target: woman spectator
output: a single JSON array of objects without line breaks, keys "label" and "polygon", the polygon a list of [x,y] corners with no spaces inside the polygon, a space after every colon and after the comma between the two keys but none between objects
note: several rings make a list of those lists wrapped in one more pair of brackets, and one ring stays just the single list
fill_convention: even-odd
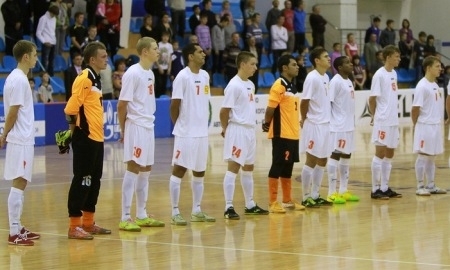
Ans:
[{"label": "woman spectator", "polygon": [[98,29],[100,37],[100,41],[105,44],[109,51],[108,55],[112,58],[117,52],[119,46],[120,34],[120,24],[121,8],[119,3],[117,3],[113,0],[107,0],[105,8],[106,8],[105,13],[105,17],[98,25]]},{"label": "woman spectator", "polygon": [[400,40],[398,44],[398,47],[400,51],[400,59],[399,68],[407,69],[409,68],[410,60],[411,60],[412,48],[407,42],[407,35],[408,34],[404,33],[400,36]]},{"label": "woman spectator", "polygon": [[171,43],[172,41],[173,34],[170,22],[170,18],[168,14],[166,13],[164,13],[162,17],[160,23],[159,21],[155,28],[157,38],[156,41],[159,42],[162,40],[162,33],[167,32],[170,34],[170,37],[168,42]]},{"label": "woman spectator", "polygon": [[365,88],[364,85],[366,81],[366,77],[367,79],[365,68],[361,65],[360,61],[360,57],[358,55],[354,55],[352,59],[353,69],[353,73],[355,88],[355,90],[362,90]]},{"label": "woman spectator", "polygon": [[122,86],[122,77],[125,72],[126,66],[126,59],[122,58],[121,59],[117,59],[114,64],[115,68],[115,70],[112,75],[113,84],[114,92],[115,99],[118,99]]},{"label": "woman spectator", "polygon": [[259,68],[259,65],[261,61],[262,47],[258,46],[257,46],[255,37],[251,36],[247,38],[247,39],[244,51],[248,51],[255,55],[258,61],[257,62],[257,70],[249,79],[254,83],[255,87],[255,94],[257,93],[258,89]]},{"label": "woman spectator", "polygon": [[399,36],[402,37],[400,36],[404,33],[406,33],[407,37],[406,38],[406,43],[407,43],[411,46],[413,45],[414,41],[413,33],[411,29],[410,28],[410,24],[409,20],[403,18],[402,25],[401,29],[399,29]]},{"label": "woman spectator", "polygon": [[344,50],[347,57],[349,57],[350,60],[352,60],[355,55],[359,55],[359,50],[356,42],[355,41],[354,34],[352,33],[348,33],[347,36],[347,42],[344,47]]},{"label": "woman spectator", "polygon": [[144,17],[144,22],[140,29],[141,38],[142,37],[150,37],[156,40],[160,39],[159,38],[156,31],[153,27],[153,19],[152,15],[148,14]]},{"label": "woman spectator", "polygon": [[46,72],[44,72],[41,76],[41,84],[39,87],[38,91],[41,102],[46,103],[54,102],[53,101],[53,96],[52,98],[53,90],[53,89],[51,85],[50,84],[50,77],[48,73]]}]

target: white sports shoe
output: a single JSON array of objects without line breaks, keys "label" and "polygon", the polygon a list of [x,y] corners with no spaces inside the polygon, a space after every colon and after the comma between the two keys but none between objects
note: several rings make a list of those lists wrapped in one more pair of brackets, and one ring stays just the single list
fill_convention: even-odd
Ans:
[{"label": "white sports shoe", "polygon": [[436,186],[432,187],[428,187],[426,188],[429,193],[432,194],[446,194],[447,192],[447,191]]},{"label": "white sports shoe", "polygon": [[419,187],[416,191],[416,195],[421,196],[430,196],[430,192],[426,189],[423,187]]}]

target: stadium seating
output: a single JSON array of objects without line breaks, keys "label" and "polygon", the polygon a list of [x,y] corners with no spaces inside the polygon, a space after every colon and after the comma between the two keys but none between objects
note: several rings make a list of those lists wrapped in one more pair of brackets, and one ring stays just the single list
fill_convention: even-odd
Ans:
[{"label": "stadium seating", "polygon": [[56,72],[60,72],[66,70],[68,66],[66,62],[66,61],[62,55],[57,55],[55,56],[54,65],[54,71]]},{"label": "stadium seating", "polygon": [[3,96],[3,92],[6,79],[7,78],[0,78],[0,96]]},{"label": "stadium seating", "polygon": [[268,54],[261,54],[261,59],[260,68],[262,69],[271,68],[272,66],[272,64],[269,58]]},{"label": "stadium seating", "polygon": [[55,76],[50,78],[50,83],[53,89],[53,93],[56,94],[65,94],[65,92],[64,81],[59,77]]},{"label": "stadium seating", "polygon": [[264,72],[263,76],[264,80],[264,84],[263,84],[264,86],[262,87],[266,87],[268,88],[272,86],[275,81],[275,79],[274,75],[270,72]]},{"label": "stadium seating", "polygon": [[214,73],[213,76],[213,87],[225,88],[226,86],[226,81],[224,75],[220,73]]}]

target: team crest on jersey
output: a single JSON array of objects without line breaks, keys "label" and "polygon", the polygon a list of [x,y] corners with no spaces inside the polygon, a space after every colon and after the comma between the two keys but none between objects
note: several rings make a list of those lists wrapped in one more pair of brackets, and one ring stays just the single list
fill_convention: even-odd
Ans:
[{"label": "team crest on jersey", "polygon": [[210,89],[209,85],[205,85],[204,90],[204,94],[209,94],[210,90]]}]

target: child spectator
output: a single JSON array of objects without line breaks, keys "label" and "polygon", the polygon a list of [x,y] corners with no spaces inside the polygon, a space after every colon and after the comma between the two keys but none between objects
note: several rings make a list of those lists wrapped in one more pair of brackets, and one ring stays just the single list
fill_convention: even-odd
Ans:
[{"label": "child spectator", "polygon": [[333,46],[333,52],[331,54],[331,63],[332,73],[333,75],[337,74],[337,70],[334,68],[333,64],[335,59],[341,56],[341,44],[339,43],[334,43]]},{"label": "child spectator", "polygon": [[206,69],[209,57],[211,54],[212,44],[210,32],[210,29],[207,24],[208,22],[208,15],[205,13],[201,13],[200,19],[200,23],[201,24],[196,27],[195,32],[198,38],[198,41],[200,46],[204,51],[206,55],[205,60],[205,64],[202,69]]},{"label": "child spectator", "polygon": [[172,42],[173,52],[171,56],[172,66],[170,74],[170,79],[173,83],[173,81],[179,72],[185,67],[182,55],[182,52],[179,47],[179,42],[175,40],[175,41]]},{"label": "child spectator", "polygon": [[229,15],[225,15],[220,18],[220,22],[212,28],[212,36],[213,60],[212,73],[218,72],[222,72],[223,70],[223,54],[225,47],[225,28],[229,23]]},{"label": "child spectator", "polygon": [[298,92],[302,93],[303,89],[303,85],[305,80],[308,73],[308,72],[305,66],[305,55],[302,53],[295,58],[299,67],[299,71],[297,76],[295,80],[296,87]]},{"label": "child spectator", "polygon": [[35,104],[39,102],[38,94],[39,95],[38,91],[36,91],[35,86],[35,82],[34,78],[30,77],[32,78],[28,78],[28,79],[32,93],[33,99],[33,103]]},{"label": "child spectator", "polygon": [[98,0],[98,3],[96,9],[96,16],[103,17],[105,17],[105,13],[106,11],[105,2],[107,1],[103,0]]},{"label": "child spectator", "polygon": [[40,98],[40,100],[44,103],[48,103],[53,102],[53,96],[52,98],[53,90],[53,89],[51,85],[50,84],[50,78],[49,73],[45,72],[41,75],[42,80],[41,84],[38,90]]},{"label": "child spectator", "polygon": [[352,59],[353,69],[353,73],[355,86],[355,90],[363,90],[367,78],[365,68],[361,65],[360,61],[360,57],[358,55],[354,55]]},{"label": "child spectator", "polygon": [[125,74],[126,66],[126,59],[122,58],[115,60],[114,67],[115,65],[115,70],[113,74],[112,75],[113,86],[114,92],[114,98],[118,100],[122,86],[122,79],[124,72]]},{"label": "child spectator", "polygon": [[169,75],[171,72],[172,58],[171,58],[173,51],[173,47],[169,40],[171,36],[171,32],[163,32],[162,35],[161,40],[158,44],[159,49],[160,53],[160,57],[156,65],[158,69],[155,73],[154,71],[155,77],[156,86],[155,93],[155,97],[157,98],[166,93],[167,88],[166,88]]}]

